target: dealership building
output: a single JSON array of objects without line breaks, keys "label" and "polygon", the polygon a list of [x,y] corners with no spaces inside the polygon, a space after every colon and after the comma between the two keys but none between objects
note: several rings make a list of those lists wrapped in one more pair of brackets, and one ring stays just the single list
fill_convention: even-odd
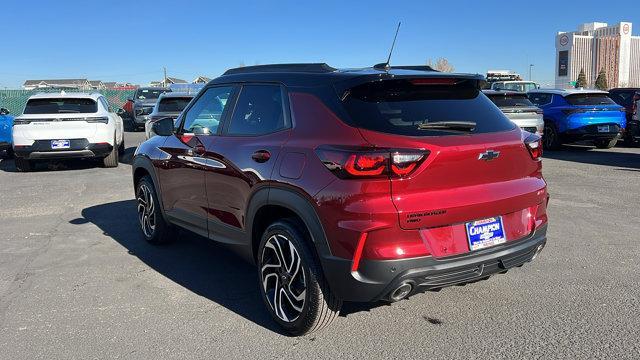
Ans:
[{"label": "dealership building", "polygon": [[603,68],[606,73],[609,87],[640,87],[640,36],[632,36],[632,22],[622,22],[609,26],[605,23],[594,22],[580,25],[577,31],[571,32],[559,32],[556,36],[556,66],[555,87],[560,88],[571,87],[571,83],[576,81],[581,70],[585,72],[588,87],[593,87],[598,74]]}]

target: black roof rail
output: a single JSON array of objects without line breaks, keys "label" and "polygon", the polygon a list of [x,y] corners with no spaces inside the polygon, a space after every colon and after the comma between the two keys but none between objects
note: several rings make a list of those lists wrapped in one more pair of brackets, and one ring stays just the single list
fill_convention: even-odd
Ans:
[{"label": "black roof rail", "polygon": [[289,64],[273,64],[249,66],[229,69],[222,75],[225,75],[265,72],[294,72],[317,73],[326,73],[335,71],[336,69],[324,63],[291,63]]}]

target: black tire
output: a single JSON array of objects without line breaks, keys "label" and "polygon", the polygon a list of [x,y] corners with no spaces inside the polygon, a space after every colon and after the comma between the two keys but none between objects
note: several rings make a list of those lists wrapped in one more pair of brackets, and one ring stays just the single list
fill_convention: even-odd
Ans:
[{"label": "black tire", "polygon": [[15,166],[17,171],[20,172],[27,172],[32,171],[34,166],[33,162],[27,159],[21,158],[16,158],[15,161]]},{"label": "black tire", "polygon": [[104,158],[103,159],[103,166],[106,168],[114,168],[118,166],[119,162],[119,153],[118,148],[115,146],[116,142],[114,137],[114,146],[109,154],[109,155]]},{"label": "black tire", "polygon": [[545,122],[543,138],[543,145],[545,150],[559,150],[562,146],[558,132],[556,128],[553,124],[549,122]]},{"label": "black tire", "polygon": [[[295,336],[301,336],[321,329],[327,326],[338,316],[342,302],[333,295],[324,277],[323,272],[304,225],[293,219],[283,219],[268,226],[263,235],[258,250],[258,276],[262,299],[272,318],[288,333]],[[277,254],[276,247],[287,246],[287,251]],[[274,295],[279,294],[279,300]]]},{"label": "black tire", "polygon": [[599,139],[594,141],[595,146],[600,149],[608,149],[613,148],[616,144],[618,140],[619,139],[614,139],[610,140],[606,139]]},{"label": "black tire", "polygon": [[123,138],[121,143],[118,148],[118,154],[119,156],[124,155],[125,151],[125,147],[124,138]]},{"label": "black tire", "polygon": [[162,214],[155,188],[151,179],[149,176],[145,176],[136,185],[137,218],[139,223],[142,235],[147,242],[154,244],[163,244],[171,242],[175,239],[175,227],[166,222]]},{"label": "black tire", "polygon": [[640,140],[635,137],[639,135],[637,133],[639,130],[637,126],[635,127],[629,127],[627,128],[627,132],[624,138],[624,142],[625,146],[634,147],[640,147]]},{"label": "black tire", "polygon": [[14,148],[10,147],[5,150],[4,158],[5,157],[6,159],[10,159],[14,157],[14,154],[13,149]]}]

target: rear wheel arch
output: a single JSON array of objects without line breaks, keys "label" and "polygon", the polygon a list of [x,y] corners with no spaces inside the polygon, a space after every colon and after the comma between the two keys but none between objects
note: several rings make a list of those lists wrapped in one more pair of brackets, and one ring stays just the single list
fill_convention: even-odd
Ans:
[{"label": "rear wheel arch", "polygon": [[262,234],[270,224],[281,219],[291,219],[303,226],[319,258],[324,255],[330,255],[330,251],[322,223],[310,200],[297,191],[287,188],[271,187],[262,189],[252,196],[248,209],[247,216],[248,234],[251,241],[252,257],[254,261],[257,259],[259,246]]}]

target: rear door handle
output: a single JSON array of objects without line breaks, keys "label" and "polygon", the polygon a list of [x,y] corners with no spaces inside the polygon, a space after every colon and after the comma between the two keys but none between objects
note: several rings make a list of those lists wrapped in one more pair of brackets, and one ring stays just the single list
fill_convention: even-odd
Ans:
[{"label": "rear door handle", "polygon": [[271,155],[267,150],[258,150],[252,154],[252,159],[255,161],[259,163],[263,163],[269,160]]}]

